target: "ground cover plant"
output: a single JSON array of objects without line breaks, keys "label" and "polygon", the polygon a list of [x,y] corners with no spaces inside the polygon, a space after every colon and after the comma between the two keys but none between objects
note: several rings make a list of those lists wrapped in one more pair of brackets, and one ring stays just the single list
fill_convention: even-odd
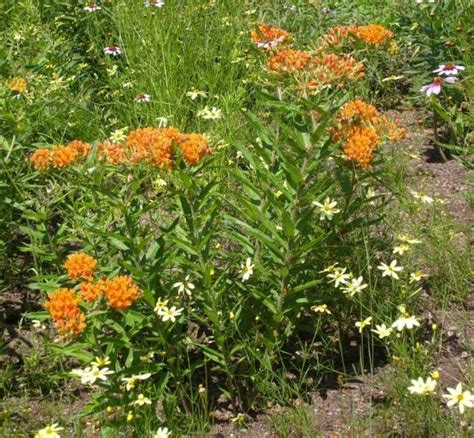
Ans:
[{"label": "ground cover plant", "polygon": [[290,1],[74,1],[27,0],[3,3],[0,33],[1,219],[0,223],[2,316],[1,429],[3,436],[77,437],[263,436],[468,436],[474,430],[472,361],[474,323],[469,240],[471,214],[467,180],[472,164],[472,77],[469,17],[473,8],[466,0],[402,1]]}]

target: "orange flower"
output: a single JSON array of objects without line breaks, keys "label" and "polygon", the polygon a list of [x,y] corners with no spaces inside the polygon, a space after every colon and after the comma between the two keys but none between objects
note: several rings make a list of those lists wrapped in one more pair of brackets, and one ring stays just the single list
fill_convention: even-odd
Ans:
[{"label": "orange flower", "polygon": [[87,282],[80,282],[80,293],[84,300],[89,303],[95,302],[103,292],[105,288],[105,283],[103,280],[99,280],[97,283]]},{"label": "orange flower", "polygon": [[77,297],[72,289],[61,288],[48,295],[48,300],[44,303],[44,307],[47,309],[51,316],[59,333],[68,336],[72,336],[80,334],[86,328],[85,316],[79,307],[80,298]]},{"label": "orange flower", "polygon": [[357,100],[347,102],[342,108],[338,114],[338,119],[342,122],[351,124],[363,122],[372,122],[379,117],[379,113],[376,108],[372,105],[365,102],[361,100],[357,99]]},{"label": "orange flower", "polygon": [[209,148],[208,139],[205,135],[192,133],[194,134],[188,134],[183,136],[183,139],[179,146],[182,152],[184,160],[189,164],[193,165],[197,164],[200,160],[202,155],[211,153],[213,149]]},{"label": "orange flower", "polygon": [[83,142],[79,140],[74,140],[70,142],[69,142],[67,146],[65,147],[69,147],[77,151],[78,155],[83,158],[85,158],[88,154],[90,150],[91,146],[90,144]]},{"label": "orange flower", "polygon": [[22,93],[26,92],[28,84],[27,80],[23,78],[19,77],[18,78],[14,78],[9,82],[8,86],[10,90],[15,92]]},{"label": "orange flower", "polygon": [[111,307],[118,310],[125,310],[131,306],[139,297],[139,291],[138,287],[129,276],[118,276],[110,280],[106,280],[104,292],[106,299]]},{"label": "orange flower", "polygon": [[268,67],[270,71],[284,73],[291,72],[303,69],[307,64],[310,58],[310,54],[306,52],[295,50],[287,49],[283,49],[277,53],[268,60]]},{"label": "orange flower", "polygon": [[356,37],[368,44],[375,45],[380,45],[393,38],[393,33],[385,28],[386,27],[376,24],[371,24],[364,26],[357,26],[353,33]]},{"label": "orange flower", "polygon": [[272,49],[281,43],[285,43],[290,42],[291,38],[285,30],[268,25],[262,24],[257,29],[252,31],[251,34],[252,42],[260,48]]},{"label": "orange flower", "polygon": [[70,254],[67,258],[64,266],[67,271],[69,278],[73,279],[78,279],[83,278],[90,281],[92,279],[95,272],[95,269],[97,262],[94,258],[84,253],[79,252],[79,253]]},{"label": "orange flower", "polygon": [[30,158],[30,160],[34,166],[35,170],[42,171],[49,169],[51,167],[52,163],[51,155],[49,149],[40,148],[35,151]]},{"label": "orange flower", "polygon": [[374,126],[379,134],[387,137],[390,141],[395,142],[399,141],[407,137],[407,133],[406,129],[400,127],[396,121],[390,120],[387,117],[383,116],[377,119],[374,123]]},{"label": "orange flower", "polygon": [[61,168],[67,166],[71,164],[76,160],[78,156],[78,152],[75,148],[68,146],[60,146],[54,145],[51,152],[52,154],[52,159],[55,167]]},{"label": "orange flower", "polygon": [[126,145],[130,154],[129,158],[132,163],[143,161],[147,161],[161,167],[172,165],[172,148],[174,143],[178,143],[181,139],[182,135],[176,128],[164,128],[158,129],[149,127],[134,130],[127,135]]},{"label": "orange flower", "polygon": [[105,159],[109,163],[115,165],[122,163],[126,161],[126,152],[123,144],[119,143],[104,142],[98,145],[97,148],[99,152],[100,159]]},{"label": "orange flower", "polygon": [[349,55],[347,54],[340,56],[330,53],[323,53],[319,56],[313,57],[311,60],[311,71],[310,75],[311,79],[308,84],[309,87],[314,87],[339,82],[338,85],[343,86],[342,82],[349,80],[355,80],[364,77],[364,68],[363,64],[357,61]]},{"label": "orange flower", "polygon": [[391,141],[397,141],[401,139],[406,135],[406,131],[398,126],[396,122],[388,120],[385,116],[381,116],[375,107],[361,100],[355,100],[347,103],[343,106],[337,115],[337,122],[335,126],[330,129],[331,135],[334,142],[345,140],[342,147],[346,157],[355,162],[362,167],[366,168],[370,167],[374,151],[380,143],[383,137],[387,138]]},{"label": "orange flower", "polygon": [[347,158],[355,162],[362,167],[366,168],[370,167],[372,159],[373,152],[380,142],[380,138],[374,129],[368,127],[361,126],[353,128],[346,142],[344,143],[343,148],[344,153]]},{"label": "orange flower", "polygon": [[356,30],[357,26],[353,25],[347,26],[338,25],[329,29],[327,33],[321,38],[319,48],[321,50],[325,50],[330,47],[340,47],[347,43],[352,33]]}]

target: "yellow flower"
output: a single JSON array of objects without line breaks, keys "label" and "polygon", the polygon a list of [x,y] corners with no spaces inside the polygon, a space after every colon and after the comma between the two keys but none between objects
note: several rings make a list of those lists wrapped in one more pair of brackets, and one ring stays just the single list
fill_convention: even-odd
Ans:
[{"label": "yellow flower", "polygon": [[91,365],[98,368],[103,367],[110,364],[111,363],[109,357],[105,357],[101,358],[100,357],[96,357],[94,361],[91,362]]},{"label": "yellow flower", "polygon": [[143,395],[144,394],[139,394],[137,398],[134,402],[132,402],[133,405],[142,406],[147,405],[151,405],[152,401],[148,398]]},{"label": "yellow flower", "polygon": [[360,333],[362,333],[363,329],[367,326],[370,325],[371,321],[372,321],[372,317],[369,317],[361,321],[356,322],[355,326],[357,327]]},{"label": "yellow flower", "polygon": [[11,91],[17,92],[22,94],[22,93],[26,92],[28,83],[26,79],[19,77],[17,78],[13,78],[10,82],[8,86]]}]

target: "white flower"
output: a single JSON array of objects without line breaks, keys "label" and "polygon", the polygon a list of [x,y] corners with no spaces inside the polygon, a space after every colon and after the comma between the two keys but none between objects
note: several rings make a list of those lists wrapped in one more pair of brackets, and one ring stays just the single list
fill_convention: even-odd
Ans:
[{"label": "white flower", "polygon": [[177,282],[173,284],[173,287],[178,288],[178,293],[180,294],[185,293],[189,296],[193,295],[192,294],[192,290],[196,289],[195,288],[195,285],[189,281],[189,275],[187,275],[185,279],[181,282]]},{"label": "white flower", "polygon": [[186,93],[186,96],[191,98],[191,100],[195,100],[199,97],[207,98],[207,93],[204,91],[197,90],[197,89],[193,87],[190,91]]},{"label": "white flower", "polygon": [[346,284],[347,280],[351,278],[351,275],[345,273],[347,269],[345,268],[341,268],[338,267],[334,268],[333,272],[327,271],[330,272],[327,276],[330,280],[330,281],[334,281],[335,284],[334,284],[336,288],[338,288],[340,284]]},{"label": "white flower", "polygon": [[98,367],[94,366],[93,366],[89,373],[87,377],[86,376],[87,383],[92,384],[94,384],[97,380],[106,381],[107,379],[107,375],[113,374],[115,372],[106,367],[99,369]]},{"label": "white flower", "polygon": [[158,128],[164,128],[168,126],[168,118],[161,116],[162,117],[157,117],[156,120],[158,123]]},{"label": "white flower", "polygon": [[121,380],[126,383],[126,389],[129,391],[135,388],[137,381],[141,381],[146,380],[151,377],[151,373],[142,373],[144,374],[133,375],[130,377],[126,378],[122,378]]},{"label": "white flower", "polygon": [[101,8],[100,6],[93,2],[86,4],[83,9],[86,11],[90,12],[94,12],[100,10],[101,10]]},{"label": "white flower", "polygon": [[397,272],[401,272],[404,268],[400,266],[397,266],[397,260],[393,260],[389,265],[384,264],[386,263],[382,263],[376,268],[382,271],[382,277],[389,276],[393,278],[398,280],[399,278]]},{"label": "white flower", "polygon": [[148,94],[141,94],[137,96],[135,100],[140,103],[144,103],[152,101],[151,100],[151,96]]},{"label": "white flower", "polygon": [[422,243],[422,241],[418,239],[411,238],[410,236],[406,235],[399,235],[398,238],[400,241],[405,242],[409,244],[418,244]]},{"label": "white flower", "polygon": [[120,143],[126,140],[127,136],[126,131],[127,133],[128,127],[123,127],[125,128],[118,129],[112,132],[109,138],[109,140],[113,143]]},{"label": "white flower", "polygon": [[410,284],[414,282],[418,282],[422,280],[424,278],[429,277],[425,274],[424,274],[420,271],[416,271],[412,273],[410,273],[410,277],[409,282]]},{"label": "white flower", "polygon": [[47,327],[39,320],[36,319],[32,320],[32,326],[35,330],[40,331],[44,330]]},{"label": "white flower", "polygon": [[154,308],[154,312],[158,314],[160,314],[160,312],[167,308],[167,304],[169,300],[163,300],[160,298],[159,297]]},{"label": "white flower", "polygon": [[340,210],[335,208],[337,204],[336,200],[332,202],[328,196],[322,204],[316,201],[313,201],[313,205],[317,206],[320,213],[320,220],[322,220],[326,219],[331,220],[334,214],[336,214],[340,212]]},{"label": "white flower", "polygon": [[171,434],[171,433],[167,427],[159,427],[157,431],[153,436],[153,438],[168,438]]},{"label": "white flower", "polygon": [[121,55],[122,52],[121,51],[120,47],[116,46],[109,46],[104,48],[104,53],[114,57]]},{"label": "white flower", "polygon": [[363,284],[363,277],[361,276],[357,278],[353,278],[350,283],[348,282],[344,282],[344,286],[342,289],[344,293],[348,293],[351,297],[360,292],[364,289],[368,287],[368,285],[367,284]]},{"label": "white flower", "polygon": [[358,329],[360,334],[361,332],[362,334],[363,329],[371,323],[372,319],[372,317],[369,317],[361,321],[356,322],[355,325]]},{"label": "white flower", "polygon": [[410,247],[406,244],[401,244],[397,246],[396,245],[393,249],[393,253],[395,254],[399,254],[402,255],[406,252],[409,251]]},{"label": "white flower", "polygon": [[214,107],[210,109],[206,106],[205,108],[199,111],[198,111],[197,115],[202,118],[206,120],[216,120],[222,118],[222,114],[221,110]]},{"label": "white flower", "polygon": [[147,0],[149,1],[145,1],[144,4],[145,7],[156,7],[160,8],[164,6],[164,0]]},{"label": "white flower", "polygon": [[456,76],[461,71],[465,70],[465,67],[460,65],[450,64],[443,64],[439,66],[440,67],[432,72],[437,73],[441,75],[451,76],[452,75]]},{"label": "white flower", "polygon": [[323,305],[316,305],[311,307],[311,311],[312,310],[317,313],[324,313],[331,314],[331,312],[326,304],[321,304]]},{"label": "white flower", "polygon": [[80,378],[82,384],[88,384],[90,371],[91,371],[91,367],[86,367],[84,370],[79,368],[75,369],[74,369],[69,373],[72,375]]},{"label": "white flower", "polygon": [[241,264],[241,270],[240,272],[242,276],[242,281],[245,282],[245,281],[249,280],[250,276],[253,275],[253,271],[254,265],[252,264],[252,260],[251,258],[247,258],[245,264]]},{"label": "white flower", "polygon": [[376,323],[376,329],[372,329],[371,331],[377,335],[380,339],[390,336],[393,330],[392,328],[388,328],[385,324],[377,325]]},{"label": "white flower", "polygon": [[162,317],[162,321],[165,322],[169,320],[173,322],[175,322],[177,317],[181,315],[184,309],[183,308],[179,309],[177,309],[175,305],[170,308],[166,307],[157,313]]},{"label": "white flower", "polygon": [[256,43],[257,47],[261,48],[270,49],[276,47],[280,42],[284,41],[285,37],[283,36],[279,36],[281,37],[278,37],[273,40],[264,41],[258,42]]},{"label": "white flower", "polygon": [[60,438],[59,431],[63,430],[63,428],[58,426],[58,423],[54,423],[40,430],[35,434],[35,438]]},{"label": "white flower", "polygon": [[151,405],[152,401],[148,398],[143,395],[144,394],[139,394],[136,400],[133,402],[131,404],[139,406],[144,406],[145,404],[150,405]]},{"label": "white flower", "polygon": [[433,199],[433,198],[424,194],[416,192],[417,191],[411,191],[412,196],[416,199],[420,200],[422,203],[427,204],[432,204],[434,200]]},{"label": "white flower", "polygon": [[420,326],[420,324],[416,318],[417,317],[411,316],[409,315],[406,310],[404,305],[400,305],[398,308],[400,312],[400,318],[393,322],[392,327],[397,329],[398,331],[402,331],[404,328],[411,329],[415,327],[416,326]]},{"label": "white flower", "polygon": [[91,367],[86,367],[84,370],[80,369],[76,369],[72,370],[70,374],[80,378],[82,384],[88,384],[93,385],[97,380],[106,381],[107,379],[107,375],[114,374],[114,371],[110,370],[106,367],[101,369],[96,366]]},{"label": "white flower", "polygon": [[411,379],[412,386],[409,386],[408,389],[411,394],[426,395],[433,393],[437,385],[437,381],[431,378],[432,377],[427,377],[426,382],[421,376],[417,379]]},{"label": "white flower", "polygon": [[447,406],[450,407],[457,405],[461,414],[463,414],[465,410],[465,407],[472,408],[474,401],[474,396],[469,390],[463,391],[462,384],[459,382],[455,389],[451,388],[446,388],[449,394],[445,394],[441,397],[448,399]]}]

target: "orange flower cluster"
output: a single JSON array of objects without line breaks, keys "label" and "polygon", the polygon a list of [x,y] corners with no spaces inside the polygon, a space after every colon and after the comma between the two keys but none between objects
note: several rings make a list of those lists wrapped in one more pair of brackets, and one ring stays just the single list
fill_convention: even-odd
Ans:
[{"label": "orange flower cluster", "polygon": [[251,36],[252,42],[260,48],[271,49],[275,48],[278,44],[283,43],[289,43],[291,39],[290,35],[283,29],[270,26],[271,25],[262,24],[256,29],[251,32]]},{"label": "orange flower cluster", "polygon": [[349,55],[345,54],[340,56],[332,53],[322,53],[321,56],[312,57],[310,76],[312,78],[307,85],[311,88],[323,85],[337,83],[338,87],[343,87],[345,81],[357,80],[365,76],[363,64],[357,61]]},{"label": "orange flower cluster", "polygon": [[9,82],[8,86],[11,91],[19,93],[25,93],[27,91],[28,83],[26,79],[19,77],[15,78],[14,78]]},{"label": "orange flower cluster", "polygon": [[127,160],[127,155],[124,146],[120,143],[113,143],[109,141],[102,143],[97,146],[100,156],[106,160],[109,164],[117,165]]},{"label": "orange flower cluster", "polygon": [[385,137],[392,141],[397,141],[402,139],[406,134],[405,130],[398,127],[397,123],[388,120],[385,116],[381,116],[375,107],[361,100],[355,100],[347,103],[339,112],[337,116],[337,125],[330,131],[334,142],[345,140],[342,147],[346,157],[360,166],[366,168],[370,167],[372,161],[373,153],[380,143],[382,138]]},{"label": "orange flower cluster", "polygon": [[376,24],[371,24],[364,26],[357,26],[353,33],[356,37],[368,44],[373,45],[380,45],[384,44],[389,40],[393,39],[393,32],[389,31],[383,26]]},{"label": "orange flower cluster", "polygon": [[367,44],[372,45],[382,45],[384,44],[393,38],[393,32],[390,31],[383,26],[376,24],[369,24],[360,26],[356,25],[344,26],[336,26],[330,29],[321,39],[319,43],[319,50],[325,50],[331,47],[334,48],[339,48],[349,43],[353,43],[354,38],[361,40]]},{"label": "orange flower cluster", "polygon": [[308,63],[311,55],[307,52],[289,49],[283,49],[277,53],[268,60],[268,67],[270,71],[282,73],[292,72],[304,69]]},{"label": "orange flower cluster", "polygon": [[197,164],[200,160],[203,154],[209,154],[213,151],[209,146],[207,137],[201,134],[187,134],[182,140],[179,144],[181,150],[185,161],[191,165]]},{"label": "orange flower cluster", "polygon": [[73,336],[78,335],[86,328],[85,316],[79,306],[80,298],[75,295],[74,290],[65,288],[60,288],[49,295],[47,301],[43,304],[50,314],[59,333],[66,336]]},{"label": "orange flower cluster", "polygon": [[86,157],[90,150],[90,144],[78,140],[74,140],[64,146],[60,145],[55,145],[50,149],[40,148],[35,151],[30,158],[30,160],[36,170],[41,171],[47,170],[52,167],[60,168],[68,166],[72,164],[78,160]]},{"label": "orange flower cluster", "polygon": [[74,280],[83,279],[87,280],[80,283],[78,295],[72,288],[61,288],[50,294],[44,306],[48,311],[59,333],[63,335],[71,336],[80,334],[86,327],[86,316],[80,308],[81,299],[90,304],[96,302],[103,293],[110,307],[119,310],[126,310],[140,297],[140,290],[130,276],[117,276],[111,279],[103,279],[93,282],[97,261],[93,258],[83,253],[75,253],[68,256],[64,265],[67,270],[69,278]]},{"label": "orange flower cluster", "polygon": [[115,309],[120,310],[125,310],[131,306],[139,297],[140,293],[138,287],[129,276],[117,276],[110,280],[106,280],[104,287],[104,294],[110,306]]},{"label": "orange flower cluster", "polygon": [[379,117],[379,113],[374,106],[363,101],[358,99],[359,100],[350,101],[346,103],[338,113],[338,120],[348,125],[354,125],[359,124],[363,122],[372,122]]},{"label": "orange flower cluster", "polygon": [[152,128],[148,127],[134,130],[128,134],[125,144],[105,143],[99,145],[99,151],[102,157],[112,164],[146,162],[159,167],[171,167],[174,160],[174,148],[175,144],[181,151],[184,159],[188,164],[193,165],[197,164],[204,154],[208,154],[213,151],[209,146],[207,137],[201,134],[187,134],[181,133],[177,128]]},{"label": "orange flower cluster", "polygon": [[44,171],[50,168],[52,164],[51,154],[49,149],[39,148],[31,155],[30,160],[36,170],[40,171]]},{"label": "orange flower cluster", "polygon": [[354,32],[358,26],[353,25],[347,26],[339,25],[329,29],[327,33],[321,38],[319,45],[319,50],[325,50],[331,47],[336,48],[340,47],[347,43],[349,38]]},{"label": "orange flower cluster", "polygon": [[87,282],[80,282],[80,293],[84,300],[88,303],[92,303],[98,300],[100,296],[105,290],[105,283],[103,280],[99,280],[97,283]]},{"label": "orange flower cluster", "polygon": [[376,149],[380,142],[380,138],[377,133],[373,128],[362,126],[356,126],[351,131],[351,132],[343,146],[343,150],[345,155],[349,160],[353,161],[362,167],[366,168],[370,167],[374,150]]},{"label": "orange flower cluster", "polygon": [[92,257],[84,253],[78,253],[70,254],[67,258],[64,266],[67,271],[69,278],[74,280],[83,278],[89,281],[91,281],[94,275],[96,267],[97,261]]}]

